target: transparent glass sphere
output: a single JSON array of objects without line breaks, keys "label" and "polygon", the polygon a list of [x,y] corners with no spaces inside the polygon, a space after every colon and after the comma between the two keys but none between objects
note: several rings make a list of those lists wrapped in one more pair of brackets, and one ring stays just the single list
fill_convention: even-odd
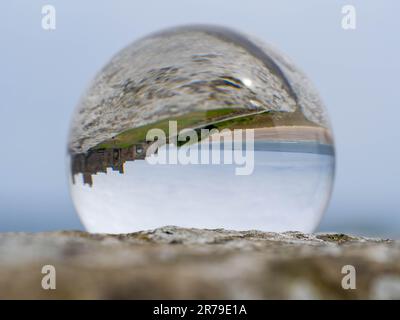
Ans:
[{"label": "transparent glass sphere", "polygon": [[74,204],[85,227],[91,232],[124,233],[170,225],[185,227],[278,231],[296,230],[310,233],[317,227],[329,200],[333,181],[334,165],[334,145],[328,119],[321,100],[307,78],[286,56],[258,40],[229,29],[213,26],[187,26],[165,30],[136,41],[115,55],[109,63],[100,71],[83,97],[73,117],[68,147],[71,193]]}]

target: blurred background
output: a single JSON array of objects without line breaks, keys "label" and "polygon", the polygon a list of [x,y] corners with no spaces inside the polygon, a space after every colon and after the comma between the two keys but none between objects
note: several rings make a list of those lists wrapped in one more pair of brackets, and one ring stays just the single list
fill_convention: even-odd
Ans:
[{"label": "blurred background", "polygon": [[[400,93],[399,84],[400,62],[399,21],[400,2],[393,0],[356,0],[338,1],[302,0],[218,1],[214,0],[188,1],[71,0],[16,0],[0,2],[0,36],[1,40],[0,61],[0,130],[2,141],[0,152],[0,231],[37,231],[61,229],[83,229],[69,197],[66,170],[66,146],[70,118],[79,99],[95,74],[117,51],[136,39],[161,28],[188,23],[208,23],[224,25],[255,36],[274,45],[289,56],[311,78],[328,108],[336,139],[337,155],[336,182],[331,202],[318,231],[332,231],[383,237],[400,238],[400,154],[398,121],[400,117]],[[355,30],[345,30],[341,28],[342,6],[348,4],[355,5],[358,25]],[[56,30],[46,31],[41,28],[42,8],[46,3],[56,7]]]}]

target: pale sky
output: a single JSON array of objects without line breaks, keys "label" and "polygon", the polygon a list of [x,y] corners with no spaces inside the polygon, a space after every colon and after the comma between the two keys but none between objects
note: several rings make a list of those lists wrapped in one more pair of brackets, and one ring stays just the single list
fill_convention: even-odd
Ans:
[{"label": "pale sky", "polygon": [[[369,0],[327,1],[313,0],[291,1],[287,0],[255,1],[203,1],[143,1],[115,0],[111,1],[7,0],[0,3],[0,36],[2,43],[0,54],[0,88],[1,92],[0,115],[0,131],[3,138],[0,154],[0,231],[42,230],[82,228],[72,206],[68,191],[65,157],[67,135],[70,118],[79,98],[96,72],[119,50],[138,38],[165,27],[190,23],[210,23],[224,25],[253,35],[274,45],[289,56],[310,78],[320,93],[330,115],[336,140],[337,154],[337,171],[335,187],[331,204],[319,230],[328,230],[400,237],[400,196],[399,192],[400,160],[398,121],[400,117],[400,95],[398,75],[400,71],[400,44],[398,40],[400,22],[397,16],[400,4],[397,0]],[[356,30],[342,30],[341,25],[341,7],[346,4],[354,4],[357,15]],[[56,30],[46,31],[41,28],[41,9],[43,4],[53,4],[56,9]]]}]

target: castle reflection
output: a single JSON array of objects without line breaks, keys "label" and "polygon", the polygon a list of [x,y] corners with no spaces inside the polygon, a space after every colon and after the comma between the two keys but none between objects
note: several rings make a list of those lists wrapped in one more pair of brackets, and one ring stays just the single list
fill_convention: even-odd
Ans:
[{"label": "castle reflection", "polygon": [[146,152],[150,144],[146,143],[143,143],[124,148],[96,149],[90,150],[86,153],[77,154],[71,155],[71,171],[73,184],[75,184],[75,175],[81,173],[83,177],[83,183],[92,186],[93,184],[93,178],[92,176],[100,172],[107,173],[107,168],[111,168],[113,171],[117,171],[122,174],[124,173],[124,165],[126,161],[144,160],[146,156]]}]

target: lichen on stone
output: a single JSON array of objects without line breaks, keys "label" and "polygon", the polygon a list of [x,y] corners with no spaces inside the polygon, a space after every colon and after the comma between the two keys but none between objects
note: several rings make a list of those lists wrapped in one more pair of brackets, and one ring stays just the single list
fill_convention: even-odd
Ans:
[{"label": "lichen on stone", "polygon": [[[23,298],[55,298],[62,299],[77,298],[109,299],[116,298],[139,299],[299,299],[337,299],[400,298],[400,242],[338,234],[305,234],[298,232],[272,233],[254,230],[246,231],[198,229],[167,226],[161,228],[120,235],[94,234],[78,231],[68,231],[37,233],[0,233],[0,299]],[[57,269],[57,290],[43,290],[40,285],[42,277],[41,268],[49,263]],[[341,285],[344,275],[341,268],[346,265],[353,265],[356,271],[356,290],[344,290]]]}]

